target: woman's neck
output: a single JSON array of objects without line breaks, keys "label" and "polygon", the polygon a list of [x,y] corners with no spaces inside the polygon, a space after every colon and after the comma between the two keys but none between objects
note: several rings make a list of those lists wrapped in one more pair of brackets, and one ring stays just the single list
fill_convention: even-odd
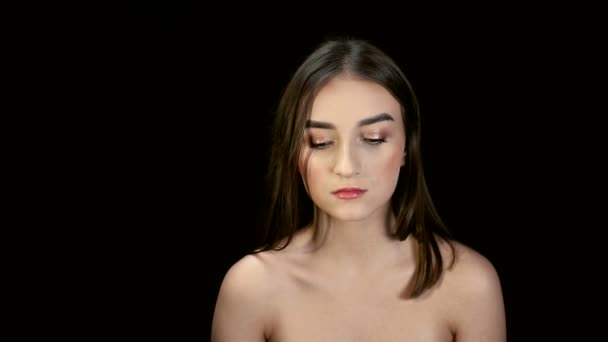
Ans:
[{"label": "woman's neck", "polygon": [[344,268],[349,268],[358,271],[391,265],[403,259],[403,256],[411,255],[411,237],[404,242],[390,234],[395,223],[394,214],[388,208],[384,210],[379,210],[368,218],[356,221],[341,221],[322,213],[318,215],[316,227],[312,227],[314,233],[310,242],[318,254],[323,254],[325,259],[339,264]]}]

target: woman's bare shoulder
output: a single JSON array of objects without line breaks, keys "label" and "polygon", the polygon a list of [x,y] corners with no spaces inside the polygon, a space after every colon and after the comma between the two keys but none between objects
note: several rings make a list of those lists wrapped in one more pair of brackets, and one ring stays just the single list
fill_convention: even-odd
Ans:
[{"label": "woman's bare shoulder", "polygon": [[260,253],[247,254],[237,261],[229,268],[225,274],[222,282],[220,291],[223,291],[235,296],[237,295],[243,297],[247,296],[255,298],[259,298],[269,294],[274,283],[273,279],[273,268],[272,264],[276,264],[271,253],[267,252],[258,252]]},{"label": "woman's bare shoulder", "polygon": [[[471,247],[463,243],[456,241],[450,242],[454,248],[454,257],[451,272],[456,281],[467,288],[482,286],[488,286],[492,287],[499,286],[499,280],[497,272],[491,261],[485,256]],[[448,261],[453,261],[449,257]]]},{"label": "woman's bare shoulder", "polygon": [[221,283],[215,306],[212,328],[213,341],[227,341],[231,340],[248,341],[253,339],[260,340],[269,332],[274,315],[273,298],[275,283],[272,268],[268,264],[268,259],[264,253],[248,254],[238,260],[227,270]]},{"label": "woman's bare shoulder", "polygon": [[503,341],[505,334],[505,312],[500,279],[495,267],[489,259],[474,249],[462,243],[453,241],[455,259],[451,269],[446,272],[445,279],[443,302],[450,315],[452,324],[459,337],[463,339],[473,339],[497,341]]}]

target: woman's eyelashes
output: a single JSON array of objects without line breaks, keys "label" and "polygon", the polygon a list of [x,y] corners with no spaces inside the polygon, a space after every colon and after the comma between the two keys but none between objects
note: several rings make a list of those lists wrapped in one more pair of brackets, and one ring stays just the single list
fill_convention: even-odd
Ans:
[{"label": "woman's eyelashes", "polygon": [[331,145],[333,143],[329,140],[325,140],[315,139],[311,138],[310,140],[309,138],[309,146],[314,149],[322,149],[327,147]]},{"label": "woman's eyelashes", "polygon": [[[330,147],[334,143],[330,139],[326,139],[310,137],[308,140],[308,144],[310,148],[317,149],[322,149]],[[379,145],[386,142],[388,140],[384,137],[378,137],[374,136],[372,137],[362,136],[360,139],[364,142],[370,145]]]},{"label": "woman's eyelashes", "polygon": [[369,138],[363,137],[362,140],[372,145],[378,145],[383,143],[386,142],[386,138],[381,137],[375,138]]}]

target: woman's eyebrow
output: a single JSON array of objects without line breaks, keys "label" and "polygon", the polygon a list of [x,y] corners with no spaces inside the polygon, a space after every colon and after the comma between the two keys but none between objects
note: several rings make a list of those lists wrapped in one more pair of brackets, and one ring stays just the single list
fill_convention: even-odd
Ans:
[{"label": "woman's eyebrow", "polygon": [[358,124],[359,127],[372,124],[383,121],[394,121],[393,117],[387,113],[381,113],[371,117],[360,120]]},{"label": "woman's eyebrow", "polygon": [[317,121],[311,120],[307,120],[305,126],[305,128],[311,128],[330,129],[335,129],[335,125],[334,125],[330,123]]},{"label": "woman's eyebrow", "polygon": [[[373,124],[378,122],[385,121],[394,121],[393,117],[387,113],[381,113],[371,117],[363,119],[358,122],[359,127]],[[335,125],[331,124],[332,123],[311,120],[307,120],[305,126],[307,128],[333,129],[335,129]]]}]

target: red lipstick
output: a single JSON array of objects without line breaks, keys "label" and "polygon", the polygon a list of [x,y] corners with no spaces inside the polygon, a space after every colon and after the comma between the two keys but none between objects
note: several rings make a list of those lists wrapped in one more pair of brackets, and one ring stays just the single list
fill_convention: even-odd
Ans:
[{"label": "red lipstick", "polygon": [[356,188],[351,187],[349,188],[342,188],[337,190],[331,193],[333,194],[340,199],[355,199],[361,197],[367,190]]}]

